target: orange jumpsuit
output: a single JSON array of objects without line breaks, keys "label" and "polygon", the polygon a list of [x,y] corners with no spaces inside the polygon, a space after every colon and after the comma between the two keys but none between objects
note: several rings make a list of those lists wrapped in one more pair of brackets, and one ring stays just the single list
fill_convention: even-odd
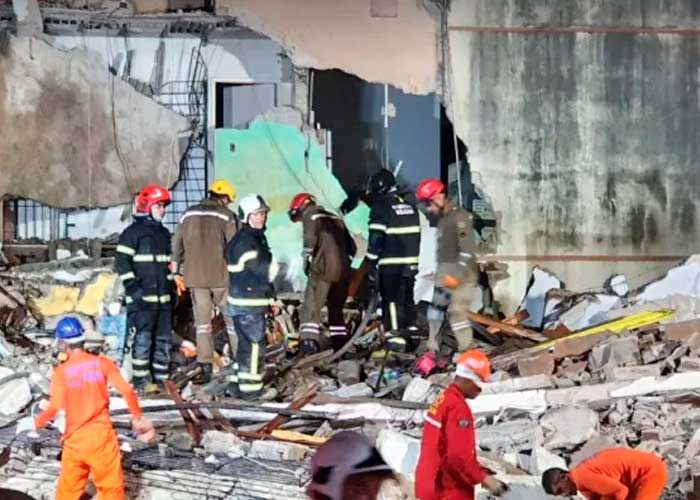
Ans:
[{"label": "orange jumpsuit", "polygon": [[435,401],[425,418],[420,456],[415,475],[416,479],[415,489],[416,497],[421,500],[474,500],[474,487],[486,478],[487,472],[482,468],[477,459],[473,416],[464,396],[455,385],[451,385]]},{"label": "orange jumpsuit", "polygon": [[56,500],[78,500],[83,493],[90,473],[97,489],[99,500],[124,500],[124,484],[119,444],[109,416],[109,402],[108,383],[117,389],[123,396],[133,417],[141,419],[142,415],[136,394],[120,373],[114,362],[107,358],[77,350],[72,352],[68,360],[55,368],[52,375],[50,400],[49,407],[36,418],[35,424],[37,428],[45,427],[56,415],[59,410],[65,410],[66,426],[62,441],[63,445],[61,468],[56,494]]},{"label": "orange jumpsuit", "polygon": [[578,465],[570,471],[570,476],[581,494],[589,500],[658,500],[661,496],[667,481],[667,470],[662,460],[654,454],[631,449],[615,448],[602,451]]}]

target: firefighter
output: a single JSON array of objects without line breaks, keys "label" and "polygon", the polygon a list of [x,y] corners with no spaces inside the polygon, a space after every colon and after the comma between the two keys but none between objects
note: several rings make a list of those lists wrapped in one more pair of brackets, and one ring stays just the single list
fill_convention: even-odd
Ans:
[{"label": "firefighter", "polygon": [[238,211],[242,226],[228,245],[226,253],[229,276],[229,314],[232,318],[235,330],[238,337],[238,347],[234,374],[229,377],[230,386],[229,393],[245,399],[255,399],[262,395],[264,363],[264,357],[266,346],[266,315],[274,300],[273,282],[278,267],[274,261],[265,236],[265,229],[269,207],[260,195],[250,194],[240,200]]},{"label": "firefighter", "polygon": [[478,384],[487,381],[491,372],[489,360],[485,354],[476,350],[463,352],[458,359],[454,381],[435,401],[425,417],[420,456],[416,470],[415,494],[419,500],[475,500],[474,487],[480,483],[494,495],[499,496],[507,489],[506,485],[487,472],[477,461],[474,420],[471,410],[465,399],[474,399],[482,392]]},{"label": "firefighter", "polygon": [[406,340],[399,335],[403,331],[415,329],[417,313],[413,294],[418,265],[420,241],[420,225],[418,212],[415,207],[398,195],[395,177],[390,171],[384,169],[370,178],[371,205],[369,225],[369,242],[367,257],[370,267],[368,275],[370,283],[374,288],[377,281],[381,298],[384,327],[387,334],[387,349],[401,351],[406,349]]},{"label": "firefighter", "polygon": [[364,435],[355,432],[345,431],[336,434],[319,448],[311,460],[311,481],[306,492],[308,497],[313,500],[375,500],[383,483],[389,480],[396,480],[396,475],[377,450]]},{"label": "firefighter", "polygon": [[321,309],[327,304],[330,339],[335,350],[341,349],[347,339],[347,331],[343,313],[343,309],[348,293],[351,260],[356,251],[356,246],[341,218],[327,211],[317,204],[315,197],[308,193],[300,193],[293,198],[288,214],[292,222],[303,222],[303,252],[304,272],[309,277],[300,314],[301,348],[302,354],[312,354],[318,352],[321,324]]},{"label": "firefighter", "polygon": [[172,303],[173,283],[169,268],[171,252],[171,234],[162,224],[167,205],[172,201],[167,188],[157,185],[147,185],[136,197],[134,222],[121,233],[116,251],[115,269],[125,287],[129,334],[134,337],[131,350],[133,370],[133,384],[139,392],[156,390],[152,383],[162,384],[168,377],[171,345]]},{"label": "firefighter", "polygon": [[[226,180],[217,180],[210,185],[207,198],[189,208],[180,219],[180,223],[173,237],[172,271],[175,275],[176,285],[190,288],[196,330],[197,360],[201,369],[201,376],[193,381],[203,385],[211,380],[213,359],[215,348],[211,321],[217,307],[222,314],[226,311],[228,291],[228,275],[225,257],[226,247],[238,229],[238,220],[234,213],[226,207],[235,199],[235,188]],[[237,340],[230,316],[224,313],[232,357],[234,358]]]},{"label": "firefighter", "polygon": [[415,193],[419,202],[425,203],[428,213],[439,217],[438,230],[437,271],[433,301],[428,311],[429,329],[428,349],[435,351],[439,350],[438,334],[446,312],[452,330],[456,338],[459,352],[466,350],[471,346],[473,338],[472,323],[466,315],[468,310],[478,310],[482,301],[482,295],[479,280],[480,269],[476,259],[476,246],[472,238],[473,222],[473,215],[447,198],[445,184],[438,179],[431,179],[421,181]]},{"label": "firefighter", "polygon": [[133,418],[132,426],[145,442],[155,438],[155,431],[150,421],[143,416],[136,394],[120,373],[115,363],[109,358],[88,353],[83,350],[85,339],[84,329],[78,318],[69,316],[58,321],[55,333],[57,346],[65,357],[65,361],[54,368],[51,379],[50,400],[47,407],[35,418],[35,428],[44,428],[61,411],[65,411],[65,430],[62,438],[61,471],[57,485],[56,500],[74,500],[82,497],[89,475],[91,475],[99,498],[103,500],[122,500],[124,496],[124,483],[121,461],[120,446],[109,415],[109,384],[121,393]]},{"label": "firefighter", "polygon": [[658,500],[662,495],[668,479],[667,468],[659,456],[643,451],[621,448],[614,448],[601,451],[578,465],[570,471],[557,468],[548,469],[542,476],[542,486],[548,494],[558,496],[574,496],[578,493],[591,500],[601,499],[620,500]]}]

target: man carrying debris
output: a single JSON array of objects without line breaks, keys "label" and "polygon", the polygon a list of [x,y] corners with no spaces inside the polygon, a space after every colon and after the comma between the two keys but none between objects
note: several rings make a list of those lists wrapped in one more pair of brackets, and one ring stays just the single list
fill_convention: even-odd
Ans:
[{"label": "man carrying debris", "polygon": [[439,351],[438,336],[446,310],[451,328],[456,338],[459,351],[464,351],[471,346],[473,338],[472,323],[467,316],[467,311],[476,308],[481,301],[481,290],[478,284],[480,271],[476,258],[476,248],[472,238],[473,218],[472,214],[461,208],[447,197],[445,184],[438,179],[431,178],[421,182],[415,191],[418,201],[426,204],[428,213],[439,217],[438,230],[437,271],[433,301],[428,311],[429,329],[428,348],[433,351]]},{"label": "man carrying debris", "polygon": [[274,299],[273,280],[277,272],[277,266],[273,259],[265,234],[267,215],[270,209],[261,196],[253,194],[244,197],[239,204],[239,216],[243,224],[229,244],[226,251],[229,275],[229,313],[232,317],[235,330],[238,337],[238,347],[234,374],[228,379],[231,384],[230,393],[244,399],[254,399],[262,395],[264,367],[264,357],[266,346],[266,315]]},{"label": "man carrying debris", "polygon": [[615,448],[602,451],[591,457],[569,471],[557,468],[548,469],[542,476],[542,486],[548,494],[559,496],[573,496],[579,493],[589,500],[657,500],[661,497],[668,478],[666,466],[660,458],[653,454],[637,450],[621,448]]},{"label": "man carrying debris", "polygon": [[464,398],[473,399],[480,395],[481,389],[478,384],[488,381],[491,372],[490,363],[486,355],[476,349],[462,353],[458,360],[455,380],[435,401],[425,417],[420,456],[416,471],[415,493],[418,500],[474,500],[474,488],[479,483],[494,495],[499,496],[507,489],[506,485],[487,472],[477,461],[474,421],[473,415]]},{"label": "man carrying debris", "polygon": [[132,353],[133,375],[133,384],[139,392],[155,390],[151,382],[161,383],[167,379],[169,371],[171,342],[172,304],[173,283],[169,268],[171,252],[171,235],[162,223],[167,206],[172,200],[166,187],[155,185],[148,185],[136,196],[134,222],[121,233],[116,250],[115,269],[125,287],[129,335],[133,337]]},{"label": "man carrying debris", "polygon": [[369,280],[372,287],[378,281],[382,302],[382,311],[385,331],[387,332],[387,349],[401,351],[406,349],[406,341],[399,333],[415,328],[416,318],[416,309],[413,292],[418,265],[420,242],[420,227],[419,216],[416,208],[398,195],[395,177],[390,171],[383,169],[370,179],[369,188],[372,194],[369,227],[369,242],[367,257],[370,264]]},{"label": "man carrying debris", "polygon": [[312,500],[375,500],[383,483],[388,480],[396,479],[395,473],[365,436],[355,432],[345,431],[336,434],[322,446],[318,450],[311,460],[311,481],[307,489],[307,496]]},{"label": "man carrying debris", "polygon": [[143,416],[137,396],[111,359],[91,354],[83,350],[85,339],[83,327],[77,317],[65,317],[58,322],[55,333],[58,347],[67,359],[52,371],[50,400],[45,410],[36,417],[35,424],[37,429],[45,427],[61,410],[65,411],[65,430],[62,439],[61,471],[57,486],[56,500],[76,500],[82,497],[89,475],[91,475],[100,500],[122,500],[124,496],[124,482],[121,461],[120,446],[109,415],[109,401],[108,384],[117,389],[125,400],[133,418],[132,425],[142,440],[149,441],[155,438],[155,431],[150,421]]},{"label": "man carrying debris", "polygon": [[[228,278],[225,256],[226,246],[238,230],[238,219],[227,207],[235,199],[235,188],[226,180],[217,180],[209,186],[208,197],[185,212],[173,237],[172,269],[179,292],[185,285],[190,289],[196,330],[197,360],[201,369],[201,375],[193,381],[203,385],[211,380],[213,359],[215,348],[211,321],[217,306],[220,312],[225,313],[227,304]],[[237,339],[230,316],[224,314],[230,346],[234,358]]]},{"label": "man carrying debris", "polygon": [[347,333],[343,310],[348,293],[351,260],[356,251],[356,246],[341,218],[327,211],[317,204],[315,197],[308,193],[299,193],[292,200],[288,214],[292,222],[303,222],[303,249],[304,271],[308,278],[303,305],[300,312],[301,350],[302,354],[312,354],[319,351],[319,347],[322,307],[327,304],[330,339],[334,350],[341,349],[347,338]]}]

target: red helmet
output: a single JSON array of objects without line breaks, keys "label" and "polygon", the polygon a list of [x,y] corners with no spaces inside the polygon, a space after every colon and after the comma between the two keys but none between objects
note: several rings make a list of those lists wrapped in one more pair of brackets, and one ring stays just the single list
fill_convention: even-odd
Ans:
[{"label": "red helmet", "polygon": [[136,197],[136,210],[140,213],[150,213],[152,207],[159,203],[169,204],[172,200],[167,188],[159,185],[146,185]]},{"label": "red helmet", "polygon": [[446,187],[444,183],[438,179],[434,178],[430,178],[421,182],[418,186],[416,190],[416,196],[418,201],[425,202],[429,201],[435,196],[441,193],[446,193]]},{"label": "red helmet", "polygon": [[304,192],[296,195],[292,200],[288,213],[289,216],[292,221],[298,221],[301,217],[302,212],[305,206],[310,203],[316,203],[315,197],[309,193]]}]

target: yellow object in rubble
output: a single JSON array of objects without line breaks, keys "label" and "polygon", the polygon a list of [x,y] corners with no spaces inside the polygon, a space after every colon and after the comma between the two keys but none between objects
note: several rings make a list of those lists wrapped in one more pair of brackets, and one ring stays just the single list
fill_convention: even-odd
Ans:
[{"label": "yellow object in rubble", "polygon": [[271,436],[281,440],[293,442],[300,444],[305,444],[313,446],[322,446],[329,438],[309,435],[294,431],[282,430],[277,429],[271,432]]},{"label": "yellow object in rubble", "polygon": [[666,320],[675,314],[674,310],[663,309],[655,311],[646,311],[603,323],[571,334],[565,337],[539,344],[532,349],[535,350],[545,350],[550,348],[563,341],[590,336],[606,332],[610,332],[618,334],[626,330],[630,330],[639,328]]}]

